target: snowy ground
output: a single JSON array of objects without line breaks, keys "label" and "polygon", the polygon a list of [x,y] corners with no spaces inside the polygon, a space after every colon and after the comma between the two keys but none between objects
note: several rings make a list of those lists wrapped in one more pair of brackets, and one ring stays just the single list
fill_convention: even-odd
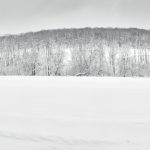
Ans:
[{"label": "snowy ground", "polygon": [[133,78],[92,78],[64,77],[58,78],[36,77],[35,78],[29,77],[0,77],[0,84],[0,149],[3,150],[142,150],[150,150],[150,93],[149,89],[150,85],[150,80],[146,78],[145,79]]}]

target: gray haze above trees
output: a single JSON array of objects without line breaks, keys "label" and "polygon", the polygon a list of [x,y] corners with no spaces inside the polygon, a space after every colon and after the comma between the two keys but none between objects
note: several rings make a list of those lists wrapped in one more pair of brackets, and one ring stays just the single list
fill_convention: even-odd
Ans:
[{"label": "gray haze above trees", "polygon": [[150,11],[149,7],[150,5],[150,0],[0,0],[0,34],[13,34],[31,31],[37,31],[43,29],[65,28],[69,28],[94,27],[121,27],[125,28],[134,27],[140,28],[149,29],[150,25],[150,21],[149,17]]},{"label": "gray haze above trees", "polygon": [[128,29],[110,28],[85,28],[81,29],[71,29],[49,30],[45,30],[37,32],[32,32],[24,34],[4,36],[0,37],[0,75],[23,75],[34,76],[38,75],[47,76],[120,76],[124,77],[131,76],[150,76],[150,31],[133,28]]}]

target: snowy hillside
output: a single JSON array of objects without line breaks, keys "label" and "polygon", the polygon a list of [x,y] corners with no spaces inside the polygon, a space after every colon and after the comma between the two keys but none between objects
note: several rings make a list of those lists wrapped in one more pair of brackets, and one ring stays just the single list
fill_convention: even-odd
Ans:
[{"label": "snowy hillside", "polygon": [[0,75],[8,75],[47,76],[74,76],[78,75],[91,76],[121,76],[125,77],[134,76],[150,76],[150,31],[132,28],[127,29],[111,28],[84,28],[82,29],[70,29],[48,30],[42,30],[44,31],[26,33],[18,35],[9,35],[0,37]]}]

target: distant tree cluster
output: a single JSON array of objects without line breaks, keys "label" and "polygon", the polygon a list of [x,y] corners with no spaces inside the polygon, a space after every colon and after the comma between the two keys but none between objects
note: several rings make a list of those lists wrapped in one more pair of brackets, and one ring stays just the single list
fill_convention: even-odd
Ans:
[{"label": "distant tree cluster", "polygon": [[49,30],[45,30],[33,33],[33,32],[17,35],[8,35],[0,37],[0,75],[14,75],[37,76],[119,76],[123,77],[138,76],[150,76],[150,31],[146,30],[131,28],[127,29],[111,28],[84,28],[82,29],[71,29]]}]

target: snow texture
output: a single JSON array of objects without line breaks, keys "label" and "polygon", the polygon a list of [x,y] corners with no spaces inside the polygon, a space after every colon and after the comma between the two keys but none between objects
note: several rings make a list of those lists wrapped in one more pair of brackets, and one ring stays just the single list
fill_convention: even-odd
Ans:
[{"label": "snow texture", "polygon": [[1,94],[0,103],[0,149],[3,150],[142,150],[150,150],[150,112],[149,91],[150,79],[128,78],[95,78],[87,77],[83,78],[71,77],[50,78],[42,77],[0,77],[0,96]]}]

